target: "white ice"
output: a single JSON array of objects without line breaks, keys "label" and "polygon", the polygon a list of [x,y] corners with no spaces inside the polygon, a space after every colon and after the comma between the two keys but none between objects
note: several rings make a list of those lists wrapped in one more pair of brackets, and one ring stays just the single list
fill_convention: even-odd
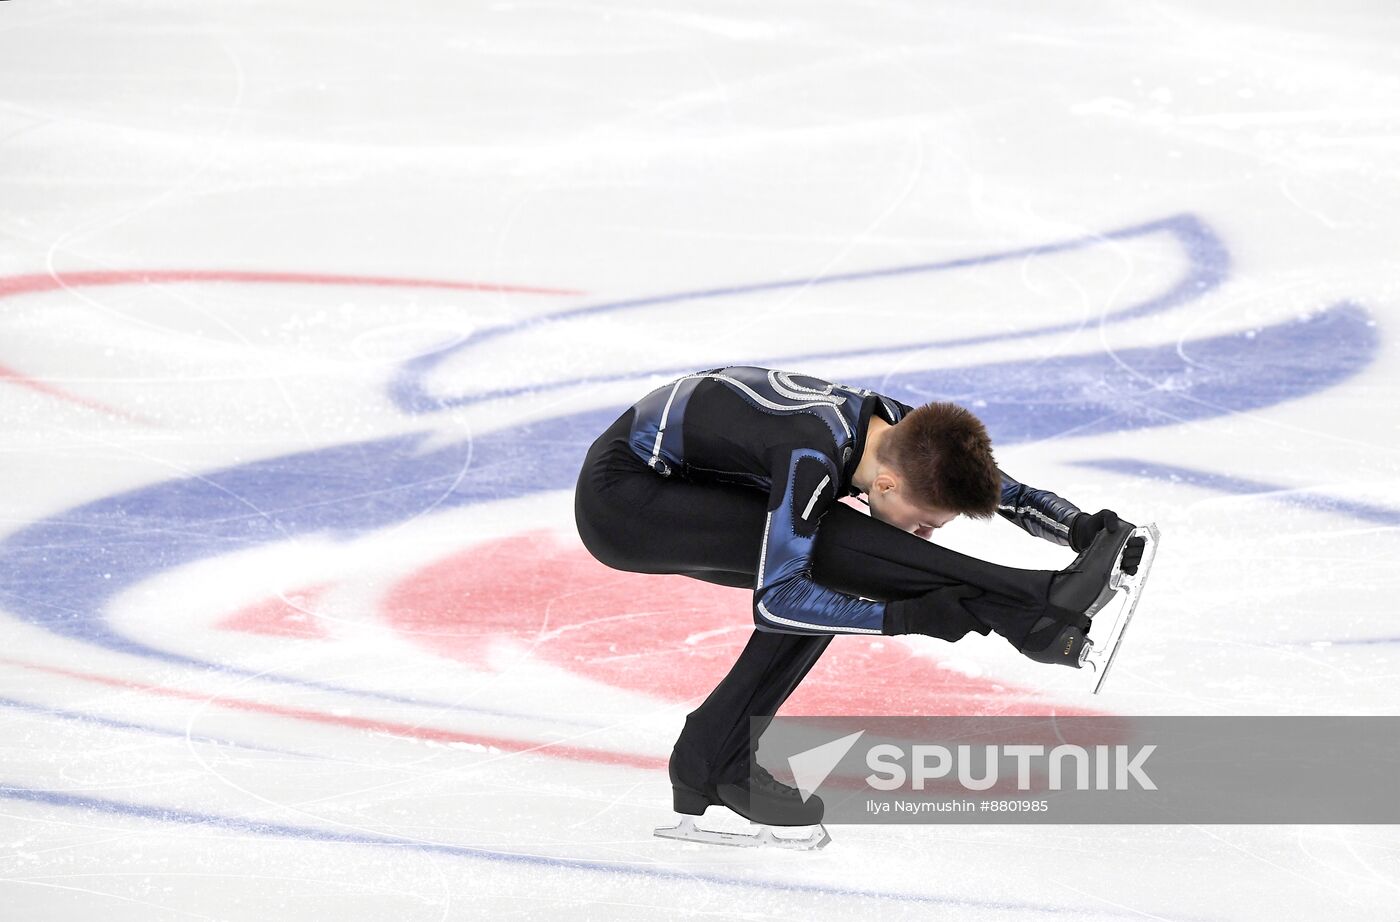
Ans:
[{"label": "white ice", "polygon": [[[651,837],[671,816],[665,761],[684,716],[723,673],[751,626],[746,594],[662,577],[644,599],[583,555],[561,466],[586,440],[501,441],[524,425],[624,407],[676,370],[763,359],[834,378],[897,380],[925,369],[1043,367],[1046,405],[1063,395],[1057,360],[1091,355],[1122,373],[1082,385],[1098,405],[1131,412],[1140,349],[1180,356],[1184,371],[1146,384],[1186,394],[1179,416],[1149,427],[1029,427],[997,456],[1021,480],[1162,528],[1163,552],[1105,694],[1091,697],[1084,676],[1032,664],[992,637],[949,644],[839,639],[790,703],[793,713],[1395,714],[1400,703],[1400,413],[1400,57],[1400,24],[1390,3],[588,3],[294,3],[14,0],[0,7],[0,509],[0,918],[19,920],[416,920],[536,918],[1370,920],[1400,919],[1400,837],[1393,826],[833,826],[833,845],[813,854],[696,847]],[[1343,305],[1348,341],[1320,334],[1258,374],[1230,376],[1231,352],[1200,353],[1196,341],[1293,328]],[[1210,230],[1227,254],[1210,283],[1164,310],[1111,320],[1187,277],[1193,255],[1170,238],[1112,234],[1184,214]],[[1000,523],[955,523],[938,536],[960,550],[1023,567],[1062,567],[1067,553]],[[710,295],[529,323],[565,309],[696,292]],[[410,380],[420,404],[393,391],[413,357],[455,350]],[[390,472],[369,448],[395,436],[412,440]],[[333,509],[364,527],[284,527]],[[842,275],[932,264],[944,269],[829,283]],[[1033,395],[1002,427],[1049,412]],[[1202,375],[1232,381],[1230,395],[1194,389]]]}]

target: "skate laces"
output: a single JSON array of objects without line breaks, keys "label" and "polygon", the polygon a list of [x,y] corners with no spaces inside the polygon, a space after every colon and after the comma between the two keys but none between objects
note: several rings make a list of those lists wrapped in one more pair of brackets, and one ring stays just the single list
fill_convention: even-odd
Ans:
[{"label": "skate laces", "polygon": [[760,764],[755,763],[751,776],[751,786],[755,788],[762,788],[779,794],[792,795],[797,789],[778,781],[765,767]]}]

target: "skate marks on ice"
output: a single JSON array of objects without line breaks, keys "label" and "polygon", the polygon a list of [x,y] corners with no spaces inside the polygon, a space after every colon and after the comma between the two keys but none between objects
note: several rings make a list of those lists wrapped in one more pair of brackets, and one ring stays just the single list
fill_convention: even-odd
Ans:
[{"label": "skate marks on ice", "polygon": [[[223,283],[232,284],[303,285],[409,289],[426,288],[454,291],[555,296],[580,296],[580,291],[464,281],[319,273],[269,272],[225,270],[90,270],[0,277],[0,299],[58,291],[120,285],[162,285]],[[68,391],[14,369],[0,366],[0,382],[22,387],[99,412],[112,418],[147,426],[158,424],[138,413]]]},{"label": "skate marks on ice", "polygon": [[[257,699],[252,692],[245,696],[152,682],[145,682],[83,670],[26,663],[0,656],[0,665],[7,666],[161,699],[183,700],[207,709],[264,716],[306,724],[360,731],[400,739],[475,748],[500,753],[530,753],[581,762],[654,770],[665,767],[665,760],[658,757],[574,744],[566,739],[546,741],[523,739],[438,725],[419,718],[411,722],[353,712],[345,707],[311,707]],[[466,713],[502,715],[483,708],[462,708]],[[566,725],[574,722],[566,718],[552,719],[548,722]],[[597,727],[594,723],[583,722],[589,728]],[[504,716],[517,716],[506,711]]]},{"label": "skate marks on ice", "polygon": [[324,758],[290,750],[243,742],[227,737],[217,737],[193,733],[188,730],[178,730],[130,721],[113,719],[63,708],[50,707],[10,698],[0,697],[0,707],[54,718],[67,722],[157,736],[184,741],[301,758]]},{"label": "skate marks on ice", "polygon": [[1239,496],[1257,496],[1301,509],[1334,514],[1343,517],[1390,527],[1400,526],[1400,509],[1342,499],[1309,489],[1257,480],[1224,473],[1140,459],[1121,458],[1117,459],[1089,459],[1072,462],[1075,466],[1107,471],[1129,477],[1141,477]]},{"label": "skate marks on ice", "polygon": [[[1390,528],[1400,526],[1400,509],[1340,498],[1315,490],[1258,480],[1212,471],[1139,459],[1118,458],[1074,461],[1075,466],[1112,472],[1127,477],[1140,477],[1168,484],[1189,486],[1233,496],[1252,496],[1301,510],[1331,515]],[[1400,643],[1400,636],[1360,637],[1332,637],[1325,639],[1325,644],[1337,646],[1368,646]],[[1313,646],[1317,641],[1275,643],[1280,646]]]},{"label": "skate marks on ice", "polygon": [[[527,658],[608,686],[679,704],[703,699],[732,664],[753,628],[735,613],[748,611],[750,592],[675,576],[625,573],[602,567],[576,543],[543,529],[473,544],[406,575],[384,595],[378,617],[412,644],[483,673],[520,658]],[[896,711],[962,714],[996,712],[1080,714],[1080,708],[1045,701],[1032,691],[947,669],[893,641],[846,638],[829,649],[783,709],[786,714],[881,714]]]},{"label": "skate marks on ice", "polygon": [[[615,407],[484,433],[469,442],[420,451],[429,434],[412,434],[277,457],[117,494],[67,511],[14,532],[0,543],[0,557],[6,564],[0,587],[7,610],[56,634],[129,654],[238,673],[240,667],[125,637],[106,621],[105,610],[115,595],[175,566],[314,533],[346,539],[436,510],[572,487],[582,448],[617,415]],[[1014,363],[902,375],[893,382],[896,396],[946,395],[975,403],[1002,445],[1059,434],[1158,426],[1255,409],[1316,392],[1349,377],[1370,363],[1378,337],[1362,308],[1345,304],[1311,317],[1254,331],[1165,346],[1070,357],[1022,365]],[[1193,356],[1228,355],[1230,361],[1205,368],[1182,357],[1183,350]],[[265,679],[311,685],[304,678],[257,671]],[[1053,372],[1049,388],[1032,384],[1045,379],[1047,367]]]},{"label": "skate marks on ice", "polygon": [[1058,438],[1083,437],[1218,418],[1274,406],[1321,392],[1353,377],[1373,362],[1381,346],[1377,324],[1364,306],[1343,302],[1310,314],[1264,327],[1163,345],[1049,358],[1033,362],[1005,362],[901,374],[884,385],[889,395],[915,403],[941,398],[972,405],[990,430],[997,445]]},{"label": "skate marks on ice", "polygon": [[[129,639],[106,622],[103,611],[115,595],[173,566],[315,532],[348,538],[435,510],[571,487],[582,448],[615,417],[618,408],[605,408],[481,434],[468,442],[421,450],[433,437],[427,433],[353,443],[273,458],[111,496],[25,527],[0,544],[6,566],[0,597],[20,618],[64,636],[140,656],[237,672],[240,667]],[[1188,343],[947,370],[909,370],[871,380],[898,396],[917,401],[945,397],[973,404],[1001,444],[1060,435],[1165,425],[1269,406],[1327,388],[1359,371],[1374,358],[1378,335],[1364,308],[1346,303],[1311,317]],[[1122,311],[1123,316],[1175,307],[1219,283],[1229,259],[1213,234],[1197,220],[1178,218],[1143,226],[1179,234],[1193,267],[1169,292]],[[304,678],[259,672],[266,679],[306,684]],[[1086,244],[1046,245],[1047,252]],[[1206,368],[1199,358],[1223,358]]]},{"label": "skate marks on ice", "polygon": [[[66,511],[13,533],[3,543],[5,605],[27,622],[74,640],[163,662],[205,666],[228,673],[470,713],[474,710],[408,696],[317,682],[299,674],[282,675],[205,657],[177,645],[160,646],[124,635],[107,621],[105,611],[118,594],[179,565],[316,533],[344,541],[426,513],[571,487],[582,448],[616,416],[617,406],[479,434],[468,444],[433,445],[431,433],[390,437],[287,455],[124,492]],[[1102,432],[1212,417],[1275,404],[1326,388],[1364,368],[1375,353],[1376,331],[1363,308],[1346,303],[1308,318],[1184,344],[1187,355],[1229,357],[1208,367],[1184,357],[1179,343],[1021,363],[1000,363],[956,370],[910,370],[869,380],[900,396],[928,400],[939,394],[976,403],[1002,444],[1074,431]],[[1219,280],[1190,273],[1163,298],[1180,305]],[[871,352],[870,368],[886,367],[888,354]],[[1028,401],[1038,413],[1024,413]]]},{"label": "skate marks on ice", "polygon": [[[421,413],[587,384],[677,376],[707,366],[745,364],[793,368],[833,359],[881,357],[872,367],[888,367],[892,357],[929,350],[1025,339],[1074,330],[1091,321],[1096,325],[1119,323],[1173,309],[1217,289],[1229,273],[1229,252],[1210,226],[1195,215],[1182,214],[1080,238],[933,262],[789,280],[766,281],[619,300],[572,308],[484,329],[404,362],[396,374],[389,394],[406,413]],[[900,320],[912,341],[892,347],[879,324],[867,328],[847,322],[859,305],[910,302],[916,320]],[[1085,299],[1084,279],[1104,280],[1108,287],[1094,299],[1128,301],[1099,315],[1043,323],[1043,316]],[[839,333],[825,341],[798,338],[809,347],[779,355],[772,349],[793,341],[795,328],[809,329],[813,319],[828,321]],[[1072,279],[1072,285],[1029,299],[1023,277],[1037,266],[1044,275]],[[673,306],[704,303],[704,322],[699,324]],[[578,342],[606,343],[608,347],[580,355]],[[745,331],[744,343],[736,343],[726,331],[738,323]],[[957,336],[936,339],[937,331],[953,325],[960,331]],[[1131,278],[1121,277],[1125,263],[1136,267]],[[1142,267],[1178,265],[1157,274]],[[801,315],[794,314],[793,300],[804,299]],[[531,363],[516,361],[519,355],[532,355]]]},{"label": "skate marks on ice", "polygon": [[[441,842],[357,829],[327,829],[202,811],[122,801],[108,798],[35,789],[0,778],[0,799],[137,821],[220,830],[262,837],[381,848],[513,866],[527,870],[537,868],[565,872],[691,884],[709,884],[732,890],[874,899],[895,903],[979,911],[1062,916],[1068,911],[1078,911],[1084,919],[1142,919],[1142,913],[1127,909],[1099,908],[1070,910],[1062,903],[1041,904],[993,899],[971,899],[793,881],[740,874],[730,875],[688,867],[676,869],[664,864],[562,857]],[[1174,916],[1184,922],[1197,922],[1198,917]]]},{"label": "skate marks on ice", "polygon": [[[617,414],[615,407],[482,434],[470,443],[425,448],[432,435],[399,436],[293,454],[117,494],[52,517],[13,534],[0,547],[8,565],[3,586],[7,608],[31,623],[74,640],[163,662],[207,666],[220,671],[418,705],[454,707],[409,696],[321,683],[296,674],[279,675],[222,660],[211,660],[175,643],[161,647],[124,635],[106,620],[105,611],[117,594],[182,564],[315,533],[346,540],[426,513],[571,486],[581,448]],[[1068,376],[1066,387],[1046,393],[1043,362],[995,364],[951,373],[912,370],[876,380],[898,395],[965,393],[986,401],[999,440],[1008,442],[1066,431],[1109,431],[1229,414],[1242,405],[1265,406],[1328,387],[1365,366],[1374,352],[1375,335],[1362,308],[1345,304],[1311,320],[1333,324],[1323,340],[1309,342],[1307,321],[1280,324],[1254,333],[1200,340],[1199,344],[1244,352],[1208,374],[1182,358],[1176,345],[1064,358],[1055,370]],[[319,838],[322,832],[191,811],[30,791],[11,785],[11,799],[173,823],[218,825],[268,835]],[[1052,410],[1042,428],[1016,429],[1015,384],[1028,387],[1039,377],[1033,404]],[[1270,395],[1264,386],[1247,395],[1244,383],[1280,367],[1306,368],[1309,356],[1319,358],[1318,374],[1282,380],[1286,386]],[[597,861],[599,871],[632,873],[634,868]],[[770,887],[769,883],[717,878],[724,885]],[[1007,907],[1011,909],[1064,912],[1063,908]],[[419,847],[392,841],[367,843],[392,847]],[[885,365],[880,353],[872,353],[871,368]],[[1187,285],[1178,304],[1192,297]],[[976,388],[996,384],[981,397]]]}]

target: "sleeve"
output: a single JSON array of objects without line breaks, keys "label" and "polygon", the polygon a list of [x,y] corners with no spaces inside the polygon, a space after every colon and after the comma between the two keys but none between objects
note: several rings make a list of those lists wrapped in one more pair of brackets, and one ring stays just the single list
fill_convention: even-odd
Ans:
[{"label": "sleeve", "polygon": [[1069,535],[1070,525],[1073,519],[1081,510],[1072,503],[1049,491],[1033,489],[1017,481],[1004,472],[1000,472],[1002,480],[1001,493],[998,512],[1002,517],[1018,525],[1030,534],[1066,546],[1070,545]]},{"label": "sleeve", "polygon": [[759,631],[802,634],[859,633],[882,634],[886,604],[840,593],[815,583],[811,575],[812,559],[818,525],[826,510],[836,501],[839,473],[834,461],[820,452],[809,448],[780,449],[771,454],[772,483],[754,594],[754,623]]},{"label": "sleeve", "polygon": [[883,395],[879,395],[887,404],[891,404],[897,408],[899,412],[896,418],[901,419],[913,412],[914,407],[901,401]]}]

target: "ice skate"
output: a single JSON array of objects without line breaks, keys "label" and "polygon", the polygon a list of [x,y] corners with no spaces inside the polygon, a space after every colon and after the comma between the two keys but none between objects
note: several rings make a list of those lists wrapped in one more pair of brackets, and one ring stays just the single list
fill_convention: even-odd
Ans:
[{"label": "ice skate", "polygon": [[1145,538],[1144,552],[1135,574],[1127,574],[1116,568],[1111,579],[1112,589],[1119,594],[1115,601],[1100,611],[1096,622],[1102,626],[1098,642],[1088,641],[1081,656],[1081,664],[1088,663],[1098,675],[1093,693],[1099,693],[1120,646],[1124,634],[1139,602],[1156,553],[1160,538],[1159,532],[1154,523],[1132,529],[1130,536]]},{"label": "ice skate", "polygon": [[[1111,645],[1116,647],[1131,611],[1123,612],[1124,597],[1118,595],[1124,591],[1133,593],[1130,603],[1133,607],[1150,567],[1158,532],[1152,524],[1139,529],[1121,520],[1117,529],[1101,531],[1072,564],[1057,575],[1050,591],[1050,604],[1056,615],[1042,617],[1033,627],[1021,649],[1022,654],[1038,662],[1079,668],[1090,662],[1100,673],[1100,686],[1111,655],[1105,651]],[[1121,558],[1129,540],[1141,536],[1148,546],[1134,576],[1121,571]],[[1099,647],[1088,636],[1095,616],[1104,612],[1106,607],[1113,612],[1110,628]]]},{"label": "ice skate", "polygon": [[1035,625],[1025,646],[1019,651],[1034,661],[1047,664],[1058,664],[1080,669],[1093,643],[1086,635],[1088,624],[1070,623],[1046,616],[1041,618]]},{"label": "ice skate", "polygon": [[1050,606],[1069,612],[1080,613],[1091,619],[1110,601],[1117,590],[1116,577],[1122,575],[1119,566],[1124,548],[1137,531],[1129,524],[1120,520],[1117,528],[1101,530],[1070,565],[1062,570],[1053,578],[1049,594]]},{"label": "ice skate", "polygon": [[[655,836],[703,843],[749,847],[767,846],[803,850],[820,849],[831,839],[821,822],[825,806],[815,793],[804,800],[797,789],[779,782],[762,766],[755,765],[749,777],[740,782],[716,785],[713,797],[700,790],[673,782],[673,806],[681,818],[676,826],[655,828]],[[753,833],[701,828],[696,823],[710,805],[723,805],[759,828]],[[793,830],[793,835],[778,835],[774,829]]]}]

